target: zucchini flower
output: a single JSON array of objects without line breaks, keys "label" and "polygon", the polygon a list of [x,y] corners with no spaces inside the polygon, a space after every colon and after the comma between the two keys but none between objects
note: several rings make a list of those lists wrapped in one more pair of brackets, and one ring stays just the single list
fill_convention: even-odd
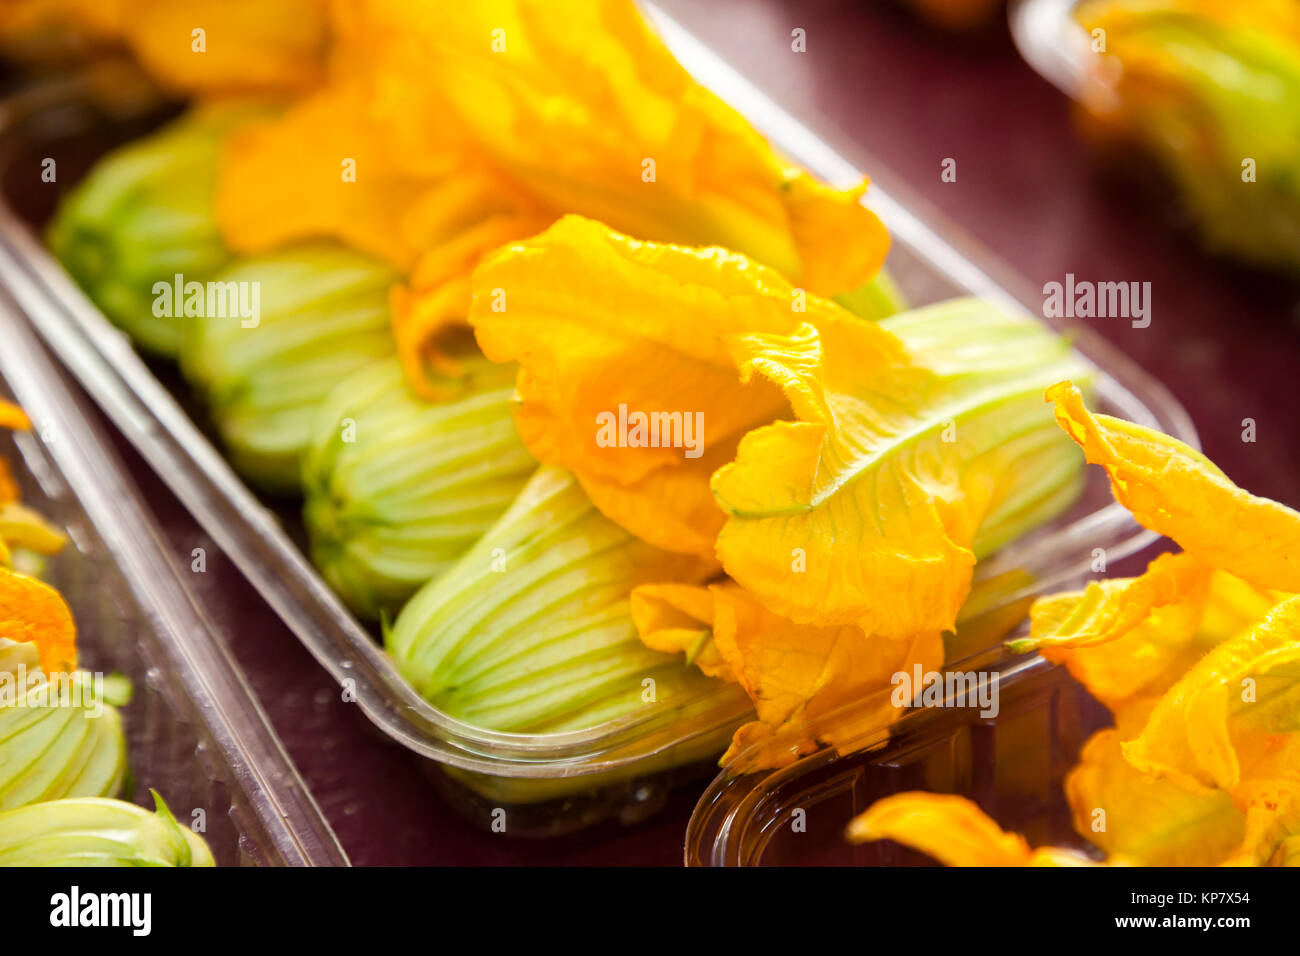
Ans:
[{"label": "zucchini flower", "polygon": [[[425,398],[439,398],[437,367],[446,368],[446,357],[426,364],[424,354],[437,355],[433,341],[447,325],[463,325],[468,296],[468,275],[479,257],[499,245],[540,231],[552,218],[527,193],[484,164],[455,134],[455,123],[447,122],[441,142],[408,147],[400,134],[373,117],[375,95],[362,74],[349,74],[325,89],[295,104],[279,119],[249,125],[230,140],[216,197],[216,217],[224,240],[240,254],[260,254],[293,242],[331,238],[385,262],[405,274],[418,266],[419,285],[443,288],[439,307],[454,317],[413,333],[410,322],[393,322],[399,353],[411,383]],[[406,316],[411,306],[410,294],[394,295],[394,316]]]},{"label": "zucchini flower", "polygon": [[121,789],[126,773],[125,741],[115,704],[124,703],[130,692],[111,681],[76,669],[75,624],[70,610],[57,590],[35,578],[0,568],[0,810],[67,796],[113,796]]},{"label": "zucchini flower", "polygon": [[693,588],[670,582],[634,592],[633,615],[650,647],[683,652],[707,674],[736,682],[754,698],[760,720],[740,731],[732,754],[765,735],[798,734],[805,720],[883,685],[908,663],[937,664],[971,585],[975,562],[1065,510],[1082,489],[1080,452],[1061,436],[1041,398],[1047,387],[1065,378],[1093,374],[1066,341],[1032,318],[974,299],[953,300],[869,323],[828,299],[802,293],[774,270],[730,252],[636,241],[589,220],[567,216],[538,237],[496,251],[476,270],[470,320],[487,357],[519,363],[517,423],[526,445],[543,463],[568,469],[604,517],[658,548],[721,562],[731,581]]},{"label": "zucchini flower", "polygon": [[[0,811],[64,797],[113,796],[122,788],[127,772],[125,740],[118,711],[107,698],[112,696],[113,686],[82,670],[48,675],[41,669],[37,645],[0,638]],[[0,620],[10,613],[0,602]]]},{"label": "zucchini flower", "polygon": [[162,131],[108,154],[62,203],[47,234],[50,248],[81,287],[109,319],[128,333],[140,349],[174,358],[181,342],[183,320],[175,309],[160,307],[159,289],[170,289],[174,282],[205,281],[228,261],[230,254],[222,242],[213,217],[213,200],[221,142],[230,129],[257,111],[250,106],[229,104],[200,108],[165,127]]},{"label": "zucchini flower", "polygon": [[640,541],[601,515],[570,474],[555,468],[541,468],[498,522],[449,570],[416,592],[384,639],[400,671],[426,699],[454,717],[493,730],[544,733],[588,728],[612,719],[646,714],[649,707],[667,713],[717,689],[717,683],[670,655],[651,650],[639,640],[630,615],[628,597],[634,585],[652,580],[702,581],[717,569],[711,562],[663,552]]},{"label": "zucchini flower", "polygon": [[[409,271],[409,283],[393,301],[399,355],[414,386],[429,398],[437,394],[428,372],[445,327],[465,324],[470,273],[487,251],[538,232],[567,211],[599,219],[640,238],[727,246],[773,266],[803,287],[830,296],[854,291],[877,275],[889,240],[879,220],[859,202],[866,184],[832,189],[783,161],[744,119],[691,79],[644,22],[631,0],[500,0],[443,8],[395,0],[363,0],[349,7],[349,27],[339,39],[350,72],[276,122],[246,133],[228,154],[219,189],[218,218],[231,247],[250,252],[271,242],[331,235]],[[352,180],[340,176],[339,155],[354,163]]]},{"label": "zucchini flower", "polygon": [[[238,259],[208,283],[206,309],[200,302],[188,324],[180,355],[182,372],[203,396],[236,469],[268,492],[287,493],[299,489],[301,455],[309,441],[313,417],[335,385],[353,372],[394,352],[387,293],[396,276],[386,265],[332,243],[294,246],[268,255]],[[214,298],[226,308],[211,308]]]},{"label": "zucchini flower", "polygon": [[155,792],[156,813],[117,799],[85,798],[55,800],[0,812],[0,866],[145,866],[212,867],[216,862],[203,838],[179,824],[161,797]]},{"label": "zucchini flower", "polygon": [[1159,164],[1178,190],[1207,248],[1258,265],[1300,273],[1300,74],[1300,8],[1291,0],[1254,0],[1250,3],[1231,3],[1220,0],[1092,0],[1077,9],[1078,21],[1089,31],[1104,31],[1105,50],[1089,59],[1090,81],[1082,90],[1092,134],[1127,147],[1136,144]]},{"label": "zucchini flower", "polygon": [[[1146,528],[1175,540],[1185,550],[1159,555],[1138,577],[1095,580],[1079,591],[1041,597],[1031,607],[1029,636],[1011,643],[1014,651],[1035,650],[1063,666],[1113,714],[1114,724],[1090,737],[1064,784],[1076,831],[1101,852],[1107,865],[1174,866],[1289,866],[1300,861],[1300,619],[1300,512],[1240,488],[1200,452],[1150,428],[1091,412],[1078,388],[1064,381],[1046,390],[1059,425],[1108,476],[1115,498]],[[908,793],[882,799],[849,826],[850,840],[891,839],[914,847],[947,864],[1012,866],[1088,862],[1072,850],[1047,847],[1032,851],[1021,836],[1007,833],[964,798]],[[1096,826],[1098,809],[1105,810],[1105,827]]]},{"label": "zucchini flower", "polygon": [[[975,452],[963,442],[962,417],[984,411],[975,397],[1016,399],[979,439],[991,447],[1020,414],[1037,426],[1007,450],[1024,451],[1028,463],[1041,445],[1045,470],[1019,471],[1023,485],[997,478],[998,495],[984,503],[992,510],[968,530],[984,555],[1069,502],[1078,488],[1079,456],[1056,434],[1039,398],[1044,387],[1071,375],[1090,376],[1063,340],[1026,315],[1010,315],[978,300],[955,300],[869,324],[831,301],[803,293],[777,272],[731,252],[637,241],[590,220],[569,216],[538,236],[496,251],[474,273],[470,320],[487,357],[520,363],[518,424],[525,443],[541,461],[571,470],[603,514],[658,548],[708,557],[732,547],[743,565],[742,528],[787,528],[808,538],[788,545],[820,548],[835,540],[832,511],[875,483],[835,485],[830,476],[865,455],[857,434],[879,436],[882,426],[869,420],[876,403],[910,401],[946,456]],[[721,471],[748,448],[759,451],[772,484],[756,498],[728,480],[746,467]],[[764,438],[785,431],[807,444],[801,448],[763,445],[755,430],[791,415],[805,422],[767,431]],[[836,564],[853,560],[852,547],[842,541],[824,561],[809,560],[809,575],[837,579]],[[816,438],[843,445],[843,463],[819,469],[830,486],[819,491]],[[803,605],[812,617],[826,610],[821,593],[802,577]],[[844,621],[877,602],[863,592],[843,610]],[[802,355],[813,364],[798,377],[785,369]],[[777,464],[798,462],[801,471],[780,477]],[[785,567],[790,557],[772,547],[773,563]],[[778,488],[796,494],[800,500],[778,501]],[[833,377],[842,395],[827,390]],[[859,465],[881,464],[869,455]]]},{"label": "zucchini flower", "polygon": [[447,396],[437,402],[423,401],[409,389],[397,360],[385,358],[354,373],[335,386],[316,415],[303,466],[304,520],[311,539],[313,561],[329,583],[357,613],[372,618],[397,611],[419,587],[452,565],[505,511],[538,465],[517,434],[513,421],[515,369],[468,353],[458,356],[457,376],[441,385]]}]

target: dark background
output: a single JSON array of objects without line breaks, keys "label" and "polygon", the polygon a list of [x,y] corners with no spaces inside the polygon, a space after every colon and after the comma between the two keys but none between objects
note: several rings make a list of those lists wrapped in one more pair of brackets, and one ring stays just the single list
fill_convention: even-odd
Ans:
[{"label": "dark background", "polygon": [[[1300,322],[1297,287],[1204,257],[1187,237],[1163,223],[1167,209],[1147,195],[1101,174],[1074,133],[1068,101],[1021,62],[1002,23],[965,37],[935,32],[882,0],[660,0],[661,6],[868,173],[910,192],[923,209],[932,206],[1036,289],[1073,271],[1078,279],[1152,282],[1151,327],[1134,330],[1126,320],[1096,319],[1095,328],[1169,387],[1195,420],[1205,451],[1241,486],[1300,507],[1300,451],[1296,377],[1300,375]],[[373,731],[358,708],[341,702],[339,691],[124,441],[118,445],[179,555],[203,545],[213,557],[197,584],[216,620],[224,626],[259,698],[356,864],[679,864],[685,825],[702,782],[679,790],[663,813],[641,826],[604,825],[574,836],[538,841],[480,832],[468,827],[444,801],[417,759]],[[957,183],[940,181],[940,163],[946,157],[957,159]],[[790,51],[791,29],[806,30],[807,53]],[[1258,423],[1255,443],[1241,441],[1244,417]]]}]

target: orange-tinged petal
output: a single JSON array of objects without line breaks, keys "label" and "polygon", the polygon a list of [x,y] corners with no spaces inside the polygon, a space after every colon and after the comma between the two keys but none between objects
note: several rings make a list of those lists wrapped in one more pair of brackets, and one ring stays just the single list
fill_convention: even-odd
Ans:
[{"label": "orange-tinged petal", "polygon": [[769,611],[742,589],[730,584],[712,587],[715,602],[714,639],[721,654],[753,700],[760,720],[774,731],[789,723],[804,723],[857,699],[864,691],[888,688],[893,674],[910,668],[910,642],[901,642],[902,648],[869,636],[855,625],[822,628],[798,625]]},{"label": "orange-tinged petal", "polygon": [[[796,624],[770,612],[733,582],[707,586],[667,585],[642,586],[632,593],[632,615],[644,643],[658,650],[686,653],[707,674],[738,682],[754,703],[758,720],[740,727],[721,763],[737,773],[785,765],[822,743],[849,750],[872,744],[910,701],[898,703],[891,692],[894,675],[919,667],[926,673],[942,665],[943,648],[940,634],[934,633],[907,640],[891,640],[869,635],[856,625],[821,627]],[[834,718],[827,716],[855,704]]]},{"label": "orange-tinged petal", "polygon": [[[747,689],[762,719],[740,727],[720,763],[738,773],[783,766],[820,745],[835,747],[843,754],[882,745],[890,725],[900,718],[909,702],[896,699],[895,675],[936,672],[943,662],[943,637],[936,632],[897,641],[870,635],[857,626],[818,627],[797,625],[780,618],[771,626],[755,625],[741,617],[734,646],[724,651],[724,657],[741,657],[749,669]],[[718,615],[725,626],[714,634],[726,634],[726,613]],[[768,614],[750,599],[746,607]],[[789,669],[782,657],[796,661]]]},{"label": "orange-tinged petal", "polygon": [[1084,591],[1061,593],[1038,599],[1031,610],[1031,633],[1028,638],[1011,643],[1012,649],[1018,652],[1035,648],[1080,648],[1104,644],[1121,638],[1149,618],[1156,608],[1185,602],[1198,610],[1206,597],[1211,570],[1197,559],[1185,554],[1163,554],[1153,560],[1144,574],[1135,578],[1116,578],[1090,582]]},{"label": "orange-tinged petal", "polygon": [[15,430],[28,430],[31,426],[30,420],[19,406],[0,399],[0,428]]},{"label": "orange-tinged petal", "polygon": [[20,489],[15,478],[11,467],[7,459],[0,457],[0,506],[10,502],[17,502],[20,497]]},{"label": "orange-tinged petal", "polygon": [[1145,427],[1088,411],[1080,391],[1063,381],[1046,391],[1061,427],[1083,448],[1088,461],[1105,467],[1115,496],[1143,526],[1169,537],[1210,566],[1227,571],[1260,586],[1295,593],[1300,591],[1300,513],[1273,501],[1253,496],[1235,485],[1209,459],[1180,441]]},{"label": "orange-tinged petal", "polygon": [[1210,570],[1186,553],[1158,557],[1142,577],[1091,582],[1085,591],[1061,594],[1038,600],[1031,612],[1031,637],[1011,644],[1017,651],[1037,647],[1050,660],[1066,665],[1074,677],[1113,711],[1122,724],[1128,720],[1127,711],[1137,708],[1141,715],[1139,730],[1154,703],[1210,650],[1258,622],[1283,596],[1257,587],[1225,572]]},{"label": "orange-tinged petal", "polygon": [[70,610],[58,591],[41,581],[0,567],[0,637],[19,643],[34,643],[39,651],[41,667],[47,675],[70,673],[76,666],[75,624]]},{"label": "orange-tinged petal", "polygon": [[1283,863],[1276,858],[1292,855],[1287,846],[1300,838],[1300,772],[1294,772],[1287,777],[1244,782],[1234,790],[1234,795],[1245,814],[1245,831],[1241,844],[1223,865],[1234,866],[1295,865],[1296,862]]},{"label": "orange-tinged petal", "polygon": [[[495,195],[529,194],[500,215],[501,242],[537,232],[559,213],[573,212],[608,223],[637,238],[733,248],[778,269],[804,286],[827,295],[858,289],[878,272],[889,242],[882,224],[859,200],[866,183],[849,190],[831,189],[783,163],[741,117],[691,80],[648,28],[630,0],[549,0],[490,0],[447,11],[412,7],[400,0],[366,0],[350,8],[341,32],[344,50],[356,52],[370,74],[372,116],[381,124],[396,156],[418,156],[447,151],[449,142],[497,170]],[[422,262],[396,320],[403,362],[416,388],[427,392],[419,372],[443,327],[463,319],[461,273],[428,282]]]},{"label": "orange-tinged petal", "polygon": [[[1283,768],[1300,756],[1300,725],[1294,707],[1300,676],[1300,595],[1279,603],[1255,627],[1219,645],[1193,667],[1159,700],[1140,736],[1122,746],[1127,760],[1141,771],[1163,775],[1189,790],[1232,789],[1243,779],[1243,764],[1248,775],[1265,775],[1275,766]],[[1266,682],[1271,672],[1283,671],[1287,678],[1276,687]]]},{"label": "orange-tinged petal", "polygon": [[[481,347],[490,359],[519,362],[517,423],[526,444],[540,460],[573,470],[601,511],[640,537],[667,550],[709,554],[723,517],[712,503],[707,481],[711,469],[728,460],[742,434],[757,423],[771,420],[787,405],[777,390],[766,383],[742,384],[722,338],[730,332],[792,330],[800,323],[791,308],[792,286],[778,274],[724,250],[687,248],[634,241],[590,220],[567,216],[541,235],[493,254],[475,271],[470,319]],[[814,308],[839,308],[824,302]]]},{"label": "orange-tinged petal", "polygon": [[[638,238],[733,248],[778,269],[803,286],[827,296],[859,287],[877,272],[887,250],[888,236],[877,218],[858,202],[861,189],[835,190],[816,183],[805,173],[789,168],[743,118],[693,81],[647,26],[631,0],[488,0],[459,7],[454,15],[414,14],[384,48],[383,69],[417,87],[406,98],[444,102],[492,161],[554,209],[600,219]],[[413,141],[436,135],[444,113],[403,107],[395,95],[387,118]],[[401,0],[365,0],[362,17],[378,23],[398,22],[405,11]]]},{"label": "orange-tinged petal", "polygon": [[1121,752],[1121,734],[1110,728],[1091,736],[1081,752],[1079,762],[1066,779],[1065,788],[1077,832],[1107,853],[1108,857],[1144,866],[1215,866],[1225,861],[1241,844],[1247,820],[1225,791],[1191,793],[1170,781],[1143,774],[1126,761]]},{"label": "orange-tinged petal", "polygon": [[[979,300],[955,300],[869,324],[837,308],[821,309],[794,333],[737,333],[727,338],[745,380],[759,376],[781,387],[800,422],[780,422],[753,430],[741,441],[735,461],[713,475],[712,490],[729,518],[718,540],[718,553],[728,573],[775,612],[799,622],[823,625],[856,623],[872,634],[895,638],[951,629],[969,588],[974,561],[1070,503],[1076,488],[1077,453],[1056,438],[1050,419],[1038,406],[1037,391],[1067,368],[1083,369],[1066,344],[1029,316],[1007,313]],[[936,328],[950,333],[934,341]]]},{"label": "orange-tinged petal", "polygon": [[6,43],[23,41],[31,43],[54,31],[72,31],[76,36],[83,32],[93,38],[117,37],[121,32],[124,15],[129,0],[5,0],[0,5],[0,36]]},{"label": "orange-tinged petal", "polygon": [[[782,190],[786,214],[800,262],[799,279],[806,287],[820,294],[831,295],[856,289],[877,273],[888,250],[888,238],[873,215],[863,208],[862,199],[868,184],[864,181],[855,188],[844,190],[831,188],[802,173],[787,174]],[[844,242],[844,237],[859,237],[857,241]]]},{"label": "orange-tinged petal", "polygon": [[1050,847],[1032,851],[1021,835],[1004,831],[973,802],[963,797],[922,792],[904,792],[880,799],[850,823],[846,836],[852,843],[889,839],[917,850],[948,866],[967,867],[1078,866],[1094,865],[1091,861],[1068,850]]},{"label": "orange-tinged petal", "polygon": [[460,219],[428,216],[424,211],[442,191],[439,187],[427,191],[410,214],[416,245],[424,250],[417,260],[410,285],[394,287],[392,301],[393,326],[400,358],[411,385],[426,399],[438,398],[438,390],[428,371],[448,359],[441,347],[441,338],[451,330],[466,327],[471,296],[471,273],[481,258],[495,248],[539,232],[549,224],[551,218],[539,212],[529,210],[523,201],[508,209],[498,208],[503,194],[484,179],[480,195],[491,191],[497,207],[482,205],[473,216]]},{"label": "orange-tinged petal", "polygon": [[3,501],[3,489],[0,489],[0,542],[9,547],[19,547],[47,555],[57,553],[66,542],[66,536],[37,512],[13,500]]},{"label": "orange-tinged petal", "polygon": [[142,64],[163,86],[181,93],[221,93],[251,91],[302,91],[318,84],[324,79],[329,40],[328,0],[124,0],[120,21],[125,41]]},{"label": "orange-tinged petal", "polygon": [[427,182],[403,172],[384,149],[381,135],[367,115],[362,88],[352,85],[337,85],[302,100],[279,119],[248,125],[232,134],[225,145],[222,170],[215,202],[215,214],[225,242],[238,253],[260,253],[297,240],[326,237],[340,240],[367,254],[382,258],[400,268],[409,268],[417,252],[404,223],[415,196]]},{"label": "orange-tinged petal", "polygon": [[1295,867],[1300,866],[1300,834],[1283,840],[1273,857],[1269,862],[1269,866],[1282,867]]},{"label": "orange-tinged petal", "polygon": [[712,638],[714,615],[714,601],[712,592],[708,587],[680,584],[641,585],[632,592],[630,600],[631,616],[643,642],[653,649],[668,653],[680,653],[707,675],[734,682],[736,678]]},{"label": "orange-tinged petal", "polygon": [[[0,428],[15,430],[28,430],[31,426],[30,420],[20,407],[0,398]],[[10,502],[18,502],[20,495],[20,491],[8,461],[0,456],[0,506]]]},{"label": "orange-tinged petal", "polygon": [[710,475],[733,456],[735,448],[729,442],[707,448],[702,458],[685,460],[680,466],[659,469],[627,483],[594,472],[580,476],[584,488],[595,505],[610,519],[664,548],[692,554],[713,556],[715,541],[723,520],[709,486]]}]

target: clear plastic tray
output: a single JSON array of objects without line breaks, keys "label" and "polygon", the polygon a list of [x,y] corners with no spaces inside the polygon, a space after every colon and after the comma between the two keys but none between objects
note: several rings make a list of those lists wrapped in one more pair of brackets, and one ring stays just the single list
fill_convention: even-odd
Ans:
[{"label": "clear plastic tray", "polygon": [[[75,83],[26,94],[5,104],[0,176],[6,182],[0,209],[0,280],[7,284],[41,335],[323,666],[340,682],[349,681],[365,714],[391,738],[450,769],[455,779],[470,782],[462,802],[479,820],[503,804],[528,804],[541,832],[613,813],[636,816],[664,784],[661,777],[646,778],[680,762],[682,753],[716,750],[719,737],[745,719],[731,693],[683,704],[699,711],[688,738],[673,729],[673,715],[662,710],[579,732],[539,735],[492,732],[467,725],[429,705],[402,680],[382,650],[314,571],[282,521],[248,490],[170,392],[43,248],[31,223],[16,215],[15,167],[59,150],[69,155],[68,169],[87,162],[69,144],[113,146],[125,130],[139,130],[152,105],[129,98],[96,98],[93,91]],[[1035,582],[1009,602],[1041,588],[1064,588],[1084,578],[1093,548],[1103,547],[1113,562],[1154,540],[1112,501],[1103,477],[1093,474],[1077,507],[983,565],[981,575],[1026,569]],[[910,302],[919,305],[966,293],[1040,309],[1026,289],[1014,296],[1015,280],[990,277],[1001,270],[977,265],[924,222],[888,193],[874,186],[868,199],[894,235],[888,267]],[[744,114],[792,159],[832,183],[847,183],[859,178],[853,166],[655,8],[647,10],[684,66]],[[1169,394],[1128,359],[1085,329],[1070,329],[1082,353],[1100,368],[1096,404],[1103,411],[1162,429],[1194,445],[1198,443],[1189,418]],[[575,797],[584,786],[578,777],[591,777],[589,792]]]},{"label": "clear plastic tray", "polygon": [[[1091,53],[1089,36],[1072,14],[1080,0],[1018,0],[1011,8],[1009,21],[1014,41],[1021,55],[1034,70],[1072,99],[1079,100],[1088,75],[1085,64]],[[1102,94],[1099,88],[1091,93]]]},{"label": "clear plastic tray", "polygon": [[75,614],[81,665],[96,672],[126,674],[135,690],[123,712],[132,790],[122,796],[152,809],[149,788],[158,790],[184,825],[203,819],[206,836],[219,865],[347,865],[347,858],[227,651],[192,599],[174,561],[165,552],[155,527],[113,454],[97,438],[90,423],[99,416],[74,399],[55,367],[6,296],[0,293],[0,392],[22,404],[34,423],[27,433],[0,432],[0,453],[13,464],[25,502],[65,529],[71,542],[49,563],[49,581],[60,589]]},{"label": "clear plastic tray", "polygon": [[[946,707],[909,710],[891,729],[868,733],[837,748],[824,748],[775,772],[717,776],[698,803],[687,827],[684,855],[687,866],[891,866],[934,863],[924,855],[889,841],[852,845],[844,837],[849,821],[884,796],[911,790],[959,794],[975,801],[1005,828],[1024,834],[1032,846],[1051,844],[1088,852],[1088,845],[1073,829],[1062,783],[1088,736],[1110,722],[1110,714],[1064,671],[1035,654],[1009,658],[994,655],[965,662],[961,669],[999,672],[999,711],[996,717],[981,718],[977,709]],[[879,702],[864,701],[828,715],[809,730],[816,735],[851,720],[863,708]]]}]

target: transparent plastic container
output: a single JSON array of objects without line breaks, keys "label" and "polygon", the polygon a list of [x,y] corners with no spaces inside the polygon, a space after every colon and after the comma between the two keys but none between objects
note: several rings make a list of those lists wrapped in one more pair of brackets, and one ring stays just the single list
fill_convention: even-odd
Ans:
[{"label": "transparent plastic container", "polygon": [[26,503],[66,530],[70,542],[48,562],[47,578],[67,599],[77,622],[80,665],[95,672],[125,674],[133,684],[133,697],[122,710],[128,749],[130,791],[121,796],[152,809],[149,788],[158,790],[182,824],[199,823],[219,865],[346,865],[348,859],[252,694],[239,669],[192,598],[136,491],[115,457],[92,431],[93,412],[77,401],[9,299],[0,292],[0,393],[22,405],[34,423],[30,433],[0,432],[0,452],[12,465]]},{"label": "transparent plastic container", "polygon": [[[1089,845],[1074,831],[1062,784],[1089,735],[1110,723],[1110,714],[1064,671],[1036,655],[1013,655],[997,651],[952,665],[953,669],[998,674],[998,714],[981,718],[978,708],[948,706],[909,709],[891,728],[868,732],[837,747],[826,747],[779,770],[741,775],[722,773],[712,783],[696,806],[687,828],[684,855],[687,866],[875,866],[934,865],[926,855],[888,840],[856,845],[844,839],[847,824],[881,797],[912,790],[958,794],[974,800],[1006,829],[1023,834],[1032,846],[1051,844],[1089,852]],[[808,728],[815,735],[831,732],[879,701],[870,698],[834,712]]]},{"label": "transparent plastic container", "polygon": [[[1037,73],[1072,99],[1082,101],[1089,74],[1086,67],[1091,51],[1090,37],[1074,17],[1073,12],[1080,0],[1018,0],[1011,7],[1009,21],[1014,42],[1021,55]],[[1103,87],[1088,90],[1091,96],[1106,95]]]},{"label": "transparent plastic container", "polygon": [[[477,821],[490,824],[495,808],[509,807],[512,832],[555,833],[614,815],[633,821],[654,809],[681,775],[697,777],[750,710],[721,686],[699,698],[581,731],[558,734],[501,733],[466,725],[427,703],[402,679],[375,639],[347,610],[303,556],[295,515],[274,513],[244,485],[185,409],[183,387],[171,391],[87,299],[39,242],[38,226],[50,210],[23,194],[40,156],[61,156],[58,169],[85,169],[94,156],[155,123],[167,111],[146,95],[123,95],[129,84],[76,81],[27,93],[3,105],[5,150],[0,161],[0,275],[44,339],[322,665],[352,689],[366,715],[392,739],[439,764],[453,801]],[[1058,589],[1083,580],[1093,548],[1102,547],[1113,562],[1155,540],[1113,502],[1103,476],[1092,474],[1075,508],[983,563],[980,576],[1024,571],[1025,587],[1003,597],[1012,604],[1041,589]],[[880,214],[894,237],[887,268],[915,306],[971,293],[1038,312],[1033,295],[992,268],[980,266],[885,191],[873,186],[868,204]],[[683,65],[748,118],[792,159],[833,184],[858,180],[855,168],[658,10],[646,9]],[[1099,367],[1095,404],[1102,411],[1157,427],[1195,446],[1198,440],[1186,413],[1165,390],[1120,353],[1086,329],[1070,329],[1082,354]],[[690,722],[675,719],[689,707]]]}]

